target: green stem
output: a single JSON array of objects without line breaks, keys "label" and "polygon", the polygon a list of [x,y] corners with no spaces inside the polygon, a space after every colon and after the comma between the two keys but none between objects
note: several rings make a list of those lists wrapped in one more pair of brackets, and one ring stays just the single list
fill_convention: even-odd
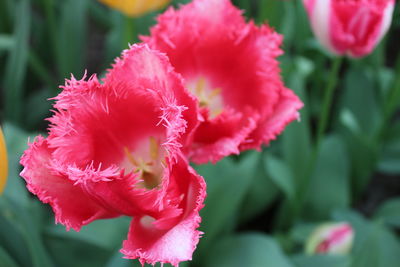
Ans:
[{"label": "green stem", "polygon": [[134,25],[135,21],[134,18],[133,18],[126,16],[125,15],[124,22],[124,29],[122,39],[122,49],[124,49],[128,48],[128,44],[133,44],[135,41],[135,29]]},{"label": "green stem", "polygon": [[338,57],[333,61],[330,73],[328,82],[325,89],[321,116],[320,116],[317,128],[316,140],[307,169],[303,177],[301,185],[298,192],[298,201],[294,204],[293,209],[293,223],[301,213],[301,211],[309,185],[310,184],[312,175],[315,168],[316,162],[320,147],[320,144],[322,140],[327,127],[330,116],[330,112],[333,100],[334,91],[338,82],[340,68],[343,61],[343,57]]},{"label": "green stem", "polygon": [[338,81],[338,77],[339,71],[344,57],[337,57],[333,62],[329,78],[328,83],[325,89],[325,93],[323,103],[322,111],[321,115],[319,119],[316,138],[316,141],[313,154],[318,153],[319,147],[325,131],[326,131],[327,125],[330,118],[330,110],[332,105],[333,99],[333,93]]}]

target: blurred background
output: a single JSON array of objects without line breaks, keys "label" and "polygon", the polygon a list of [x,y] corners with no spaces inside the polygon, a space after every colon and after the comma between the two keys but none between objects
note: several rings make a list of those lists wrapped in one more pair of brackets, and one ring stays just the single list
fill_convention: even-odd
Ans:
[{"label": "blurred background", "polygon": [[[179,266],[320,267],[400,267],[400,119],[398,96],[392,94],[392,88],[400,84],[400,60],[399,49],[400,17],[397,7],[389,33],[371,55],[359,60],[345,59],[340,71],[340,77],[336,89],[327,133],[322,140],[314,171],[307,176],[307,167],[315,137],[315,126],[319,115],[333,57],[327,53],[313,37],[303,5],[299,0],[237,0],[233,3],[242,9],[246,17],[260,23],[267,22],[284,36],[284,55],[280,57],[283,78],[287,86],[296,92],[306,105],[301,112],[301,121],[292,123],[280,137],[260,152],[250,151],[238,156],[227,158],[215,165],[194,166],[206,179],[208,186],[206,205],[201,214],[203,219],[200,229],[205,232],[191,261]],[[7,185],[0,199],[0,267],[95,266],[117,267],[140,266],[136,261],[122,259],[119,249],[126,236],[130,219],[123,217],[117,219],[96,221],[83,228],[80,233],[65,230],[63,226],[54,224],[54,217],[49,206],[41,203],[26,190],[20,171],[19,158],[26,147],[28,139],[40,134],[46,135],[52,101],[47,100],[61,92],[59,87],[71,74],[80,79],[84,73],[101,75],[128,44],[138,42],[138,35],[147,34],[159,11],[144,14],[136,18],[129,17],[94,0],[0,0],[0,118],[8,149],[9,171]],[[312,232],[320,225],[327,222],[348,222],[353,228],[355,236],[351,250],[340,255],[329,254],[305,254],[305,247]],[[170,4],[176,6],[189,1],[174,1]]]}]

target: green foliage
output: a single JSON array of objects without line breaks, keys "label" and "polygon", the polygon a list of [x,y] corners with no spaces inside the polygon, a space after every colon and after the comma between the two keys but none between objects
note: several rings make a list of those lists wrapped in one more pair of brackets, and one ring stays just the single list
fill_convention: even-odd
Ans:
[{"label": "green foliage", "polygon": [[210,267],[224,266],[237,267],[245,266],[252,267],[264,266],[265,267],[292,267],[294,266],[284,254],[279,246],[273,238],[259,233],[248,233],[246,234],[240,234],[224,237],[217,241],[212,248],[203,266]]},{"label": "green foliage", "polygon": [[255,175],[257,160],[259,154],[255,153],[251,153],[239,163],[230,158],[223,159],[216,165],[201,165],[196,168],[200,175],[206,178],[207,186],[207,198],[205,202],[205,206],[201,212],[202,222],[200,230],[206,233],[198,248],[198,253],[201,254],[208,252],[209,244],[215,241],[215,239],[230,230],[231,232],[235,227],[239,219],[238,212],[240,209],[240,205],[246,194]]},{"label": "green foliage", "polygon": [[305,206],[305,214],[308,219],[327,219],[329,216],[331,211],[340,208],[345,208],[349,206],[350,202],[350,197],[349,160],[346,153],[344,145],[340,138],[335,136],[329,136],[322,142],[320,152],[317,159],[315,170],[312,176],[310,186],[307,192],[307,196]]},{"label": "green foliage", "polygon": [[396,198],[390,199],[382,204],[379,208],[374,215],[374,216],[377,220],[381,220],[388,224],[389,225],[398,228],[400,228],[400,198],[398,197]]},{"label": "green foliage", "polygon": [[355,231],[355,238],[354,247],[351,256],[351,267],[396,267],[400,261],[400,243],[398,239],[391,230],[387,229],[384,225],[379,222],[371,222],[367,220],[360,215],[352,211],[339,211],[334,213],[333,217],[337,220],[350,222]]},{"label": "green foliage", "polygon": [[292,257],[293,262],[299,267],[322,267],[320,266],[327,267],[349,267],[350,265],[350,260],[348,256],[328,255],[308,255],[300,254]]}]

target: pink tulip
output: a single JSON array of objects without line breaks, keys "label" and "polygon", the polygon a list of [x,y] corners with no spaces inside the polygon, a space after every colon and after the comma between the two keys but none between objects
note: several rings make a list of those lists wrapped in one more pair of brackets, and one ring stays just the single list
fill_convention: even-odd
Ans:
[{"label": "pink tulip", "polygon": [[258,26],[252,21],[246,22],[241,11],[228,0],[195,0],[177,9],[169,8],[166,12],[158,17],[158,24],[152,28],[150,36],[141,38],[151,47],[167,54],[176,71],[183,76],[186,86],[198,100],[201,121],[193,136],[193,141],[187,149],[190,159],[196,163],[216,162],[226,156],[250,149],[260,149],[262,145],[267,145],[282,132],[287,124],[299,118],[299,109],[304,105],[292,91],[285,87],[281,77],[279,63],[276,58],[284,52],[280,49],[282,37],[266,24]]},{"label": "pink tulip", "polygon": [[25,152],[21,160],[24,169],[21,174],[27,184],[27,188],[43,202],[48,203],[53,209],[57,222],[78,231],[83,226],[97,219],[111,218],[123,215],[133,218],[126,240],[121,251],[127,258],[140,260],[142,264],[169,263],[177,267],[180,261],[190,260],[201,234],[197,229],[201,219],[199,215],[205,196],[205,182],[190,166],[180,150],[181,143],[197,124],[197,112],[194,99],[189,96],[183,86],[181,77],[174,72],[166,57],[144,45],[134,45],[119,58],[100,84],[94,75],[88,80],[77,80],[73,78],[63,86],[63,91],[55,98],[54,115],[49,119],[51,123],[48,138],[37,137]]},{"label": "pink tulip", "polygon": [[338,55],[348,55],[352,57],[362,57],[372,52],[374,48],[383,37],[390,27],[395,0],[304,0],[305,7],[308,13],[314,33],[321,43],[331,52]]}]

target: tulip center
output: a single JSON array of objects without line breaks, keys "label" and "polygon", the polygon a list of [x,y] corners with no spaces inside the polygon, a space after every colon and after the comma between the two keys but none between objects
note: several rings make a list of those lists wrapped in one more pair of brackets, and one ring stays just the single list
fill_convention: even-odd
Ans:
[{"label": "tulip center", "polygon": [[188,88],[198,99],[200,108],[207,108],[209,111],[209,117],[214,118],[222,113],[223,108],[221,94],[221,88],[212,88],[204,77],[201,77],[194,81],[196,82],[189,83]]},{"label": "tulip center", "polygon": [[123,164],[125,168],[125,173],[133,172],[138,174],[138,179],[139,181],[136,185],[140,188],[152,189],[160,185],[164,166],[161,153],[160,152],[160,146],[156,138],[150,137],[149,139],[144,141],[141,145],[139,149],[135,149],[135,152],[131,152],[127,147],[124,147],[125,160],[125,164]]}]

